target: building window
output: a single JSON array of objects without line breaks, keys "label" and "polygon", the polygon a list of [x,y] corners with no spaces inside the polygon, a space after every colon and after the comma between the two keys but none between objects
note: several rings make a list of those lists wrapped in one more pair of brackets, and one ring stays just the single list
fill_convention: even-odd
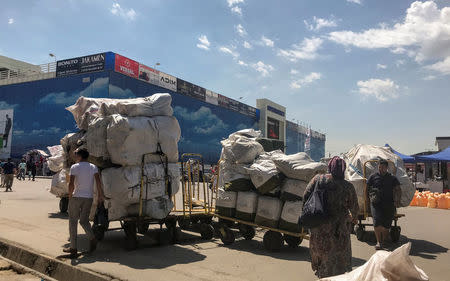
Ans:
[{"label": "building window", "polygon": [[272,118],[268,118],[267,121],[267,137],[271,139],[280,139],[280,126],[279,121]]}]

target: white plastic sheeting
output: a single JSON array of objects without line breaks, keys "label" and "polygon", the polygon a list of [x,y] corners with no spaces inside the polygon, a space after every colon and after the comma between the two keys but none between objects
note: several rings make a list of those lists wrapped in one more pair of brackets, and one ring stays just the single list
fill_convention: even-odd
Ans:
[{"label": "white plastic sheeting", "polygon": [[60,145],[57,145],[53,146],[47,147],[51,155],[47,160],[47,162],[49,169],[53,172],[58,172],[62,170],[64,166],[65,157],[64,154],[63,147]]},{"label": "white plastic sheeting", "polygon": [[327,173],[327,165],[323,163],[318,162],[314,162],[305,152],[301,152],[299,153],[290,155],[278,154],[272,158],[277,168],[284,174],[289,178],[294,179],[302,180],[308,182],[318,173]]},{"label": "white plastic sheeting", "polygon": [[228,139],[221,141],[222,147],[223,147],[222,152],[221,159],[234,163],[248,164],[253,162],[264,150],[261,144],[259,144],[255,139],[261,135],[260,131],[256,131],[252,129],[246,129],[234,133],[229,136]]},{"label": "white plastic sheeting", "polygon": [[63,197],[68,195],[68,183],[67,178],[68,174],[68,170],[64,169],[61,170],[54,175],[53,176],[51,184],[50,193],[59,197]]},{"label": "white plastic sheeting", "polygon": [[[143,205],[143,215],[155,219],[162,219],[166,217],[170,212],[173,208],[173,202],[166,196],[161,197],[145,201]],[[139,204],[133,204],[127,207],[127,213],[130,215],[139,215]]]},{"label": "white plastic sheeting", "polygon": [[257,189],[268,181],[273,177],[277,176],[279,172],[276,167],[274,162],[272,160],[263,158],[258,158],[247,170],[253,183]]}]

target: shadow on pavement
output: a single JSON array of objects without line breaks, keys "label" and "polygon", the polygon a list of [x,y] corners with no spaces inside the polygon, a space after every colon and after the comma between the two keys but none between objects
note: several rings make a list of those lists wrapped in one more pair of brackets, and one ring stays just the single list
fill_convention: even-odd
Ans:
[{"label": "shadow on pavement", "polygon": [[63,213],[57,212],[59,213],[50,213],[48,214],[48,218],[64,219],[68,219],[68,213]]},{"label": "shadow on pavement", "polygon": [[433,255],[436,254],[446,253],[448,252],[448,248],[442,246],[432,242],[424,240],[416,239],[407,239],[406,243],[407,242],[411,242],[412,243],[410,255],[415,256],[421,257],[427,259],[436,259],[437,255]]}]

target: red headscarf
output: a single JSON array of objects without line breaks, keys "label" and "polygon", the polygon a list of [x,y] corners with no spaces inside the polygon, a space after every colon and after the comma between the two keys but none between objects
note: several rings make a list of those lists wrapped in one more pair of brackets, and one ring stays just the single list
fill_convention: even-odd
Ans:
[{"label": "red headscarf", "polygon": [[329,161],[328,166],[329,172],[332,174],[333,178],[342,179],[344,178],[344,174],[346,167],[346,162],[341,158],[337,156],[335,156]]}]

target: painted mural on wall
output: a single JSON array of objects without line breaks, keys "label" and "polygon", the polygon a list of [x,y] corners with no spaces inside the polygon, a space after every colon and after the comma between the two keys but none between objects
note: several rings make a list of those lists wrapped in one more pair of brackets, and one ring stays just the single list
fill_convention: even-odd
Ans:
[{"label": "painted mural on wall", "polygon": [[[305,149],[305,142],[307,138],[307,135],[290,129],[286,129],[286,154],[293,154],[299,152],[303,152]],[[325,156],[325,140],[321,140],[313,137],[312,136],[310,144],[310,155],[313,160],[318,161]]]},{"label": "painted mural on wall", "polygon": [[[13,117],[14,113],[14,109],[2,109],[4,110],[0,110],[0,159],[6,159],[10,157],[11,151],[12,141]],[[1,103],[0,101],[0,105],[4,105]]]}]

